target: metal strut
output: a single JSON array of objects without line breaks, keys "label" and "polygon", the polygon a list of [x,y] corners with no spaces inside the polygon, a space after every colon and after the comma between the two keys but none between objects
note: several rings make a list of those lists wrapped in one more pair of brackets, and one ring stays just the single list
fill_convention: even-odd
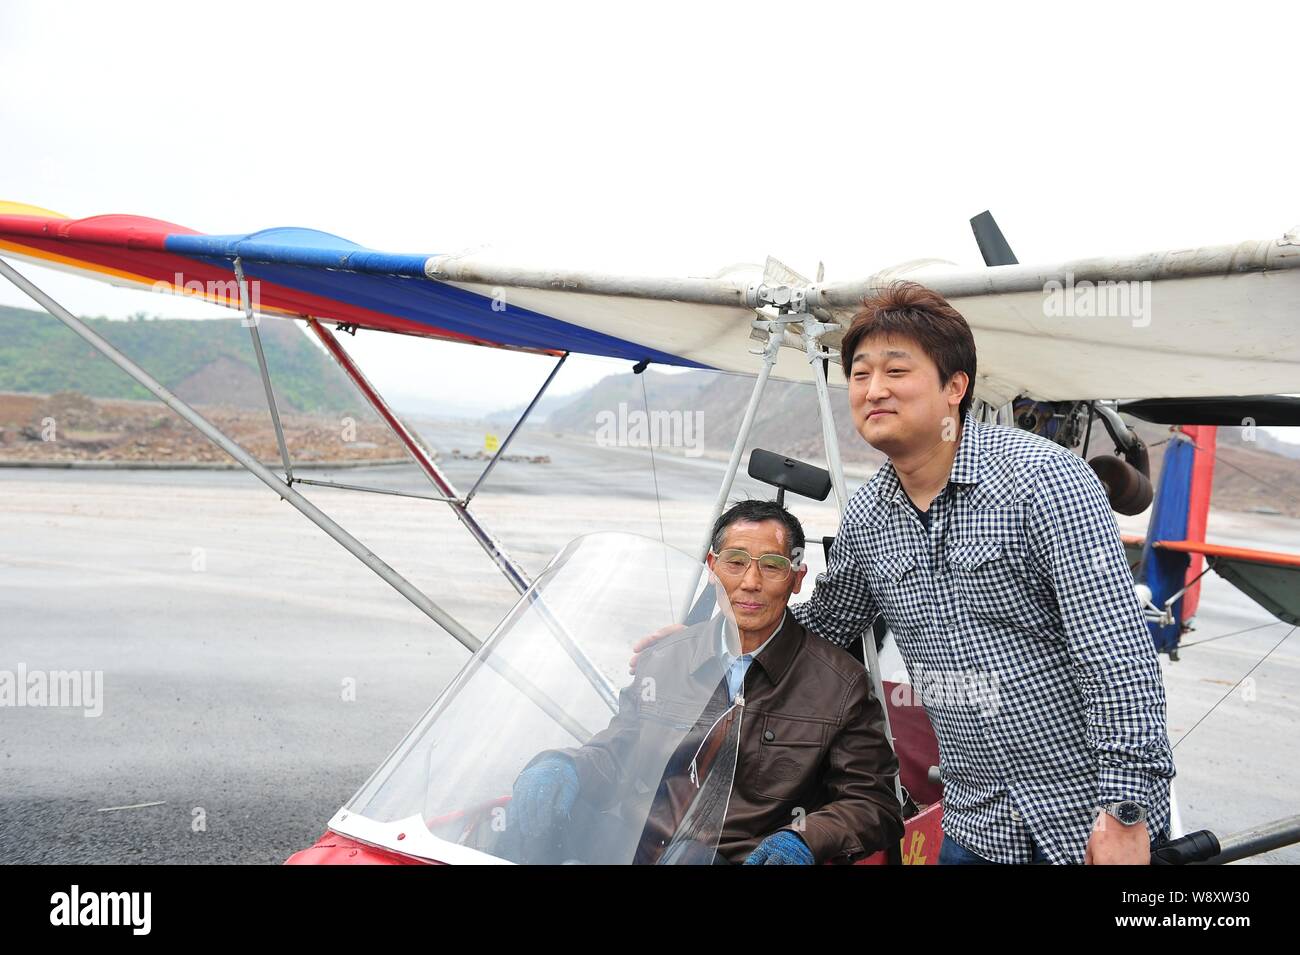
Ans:
[{"label": "metal strut", "polygon": [[704,541],[699,551],[700,561],[704,560],[712,545],[711,536],[712,527],[724,509],[755,419],[760,402],[783,341],[784,328],[782,323],[768,322],[755,319],[752,326],[768,335],[761,353],[763,363],[758,375],[729,458],[727,468],[706,527]]},{"label": "metal strut", "polygon": [[752,323],[755,330],[767,333],[763,350],[753,353],[762,355],[763,363],[759,372],[729,458],[725,474],[710,515],[705,525],[704,539],[698,551],[699,565],[677,611],[675,623],[684,622],[692,608],[694,594],[705,571],[705,560],[712,547],[712,527],[724,509],[766,385],[784,339],[784,323],[761,321],[755,318]]},{"label": "metal strut", "polygon": [[468,505],[489,474],[504,454],[507,448],[517,433],[554,379],[569,356],[569,352],[565,352],[553,367],[550,373],[486,466],[481,474],[464,498],[464,504]]},{"label": "metal strut", "polygon": [[446,500],[452,511],[520,594],[524,593],[532,582],[521,566],[514,561],[499,542],[482,526],[470,511],[449,480],[436,465],[432,455],[411,429],[407,427],[379,394],[336,338],[318,319],[307,317],[307,323],[347,376],[351,379],[374,410],[402,443],[423,473]]},{"label": "metal strut", "polygon": [[250,331],[274,429],[288,484],[294,483],[291,462],[279,415],[277,403],[270,378],[258,328],[260,316],[255,314],[249,296],[240,258],[236,257],[234,261],[234,268],[239,290],[241,306],[245,316],[244,322]]},{"label": "metal strut", "polygon": [[814,371],[814,378],[818,399],[819,415],[828,465],[841,519],[846,509],[848,500],[830,399],[826,371],[830,356],[820,344],[820,337],[828,331],[839,330],[839,326],[816,321],[809,317],[803,323],[803,334],[808,360]]},{"label": "metal strut", "polygon": [[473,653],[482,643],[476,636],[302,495],[278,477],[196,411],[164,387],[151,376],[0,258],[0,273],[12,283],[149,391],[335,540]]}]

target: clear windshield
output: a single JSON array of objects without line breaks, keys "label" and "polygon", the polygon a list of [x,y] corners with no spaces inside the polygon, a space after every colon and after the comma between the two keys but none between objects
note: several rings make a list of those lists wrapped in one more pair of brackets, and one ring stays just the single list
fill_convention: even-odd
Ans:
[{"label": "clear windshield", "polygon": [[[728,704],[721,645],[737,646],[733,622],[711,608],[720,606],[712,576],[698,560],[657,541],[623,533],[599,533],[574,540],[555,559],[373,777],[331,823],[331,828],[408,853],[441,860],[608,864],[712,862],[734,778],[741,707]],[[626,669],[634,642],[666,624],[690,619],[701,621],[659,642],[632,678]]]}]

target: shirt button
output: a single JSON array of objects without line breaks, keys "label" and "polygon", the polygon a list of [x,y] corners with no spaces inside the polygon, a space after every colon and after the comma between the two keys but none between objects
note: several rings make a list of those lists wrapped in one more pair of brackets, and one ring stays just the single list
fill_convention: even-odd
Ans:
[{"label": "shirt button", "polygon": [[774,731],[768,730],[764,732],[763,737],[765,741],[770,742],[774,741],[775,736]]},{"label": "shirt button", "polygon": [[1013,821],[1020,822],[1022,817],[1020,813],[1016,810],[1012,810],[1011,817]]}]

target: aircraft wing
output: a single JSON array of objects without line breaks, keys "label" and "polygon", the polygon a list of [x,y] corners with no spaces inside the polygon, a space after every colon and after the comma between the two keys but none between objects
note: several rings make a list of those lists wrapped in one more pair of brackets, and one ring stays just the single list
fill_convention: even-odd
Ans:
[{"label": "aircraft wing", "polygon": [[[105,215],[76,221],[33,207],[0,202],[0,253],[124,285],[180,291],[215,298],[206,290],[232,282],[236,255],[249,279],[257,279],[261,311],[288,316],[313,316],[366,328],[545,353],[571,352],[747,373],[756,373],[761,360],[750,353],[754,291],[764,280],[763,265],[739,266],[709,277],[672,277],[601,273],[496,261],[488,254],[393,254],[370,250],[333,235],[306,229],[279,228],[241,235],[211,236],[155,219]],[[1300,392],[1300,238],[1291,234],[1278,239],[1125,257],[1078,260],[1046,266],[1007,265],[967,271],[887,270],[856,281],[811,284],[807,294],[819,313],[845,325],[865,291],[897,277],[913,278],[944,294],[971,322],[979,351],[978,395],[997,404],[1023,393],[1044,400],[1199,397]],[[783,349],[772,374],[786,380],[811,381],[808,359],[798,347]],[[1091,282],[1137,283],[1119,290],[1089,287]]]},{"label": "aircraft wing", "polygon": [[1219,545],[1196,541],[1155,541],[1154,547],[1177,552],[1205,555],[1209,567],[1282,621],[1300,626],[1300,555],[1264,551]]}]

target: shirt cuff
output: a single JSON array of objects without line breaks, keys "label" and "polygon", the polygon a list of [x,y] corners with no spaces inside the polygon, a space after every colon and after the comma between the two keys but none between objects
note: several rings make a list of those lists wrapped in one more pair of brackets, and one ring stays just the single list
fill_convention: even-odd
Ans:
[{"label": "shirt cuff", "polygon": [[1154,780],[1152,776],[1140,770],[1128,767],[1116,766],[1102,766],[1100,772],[1100,802],[1102,806],[1118,802],[1133,801],[1150,811],[1152,807],[1151,793]]}]

